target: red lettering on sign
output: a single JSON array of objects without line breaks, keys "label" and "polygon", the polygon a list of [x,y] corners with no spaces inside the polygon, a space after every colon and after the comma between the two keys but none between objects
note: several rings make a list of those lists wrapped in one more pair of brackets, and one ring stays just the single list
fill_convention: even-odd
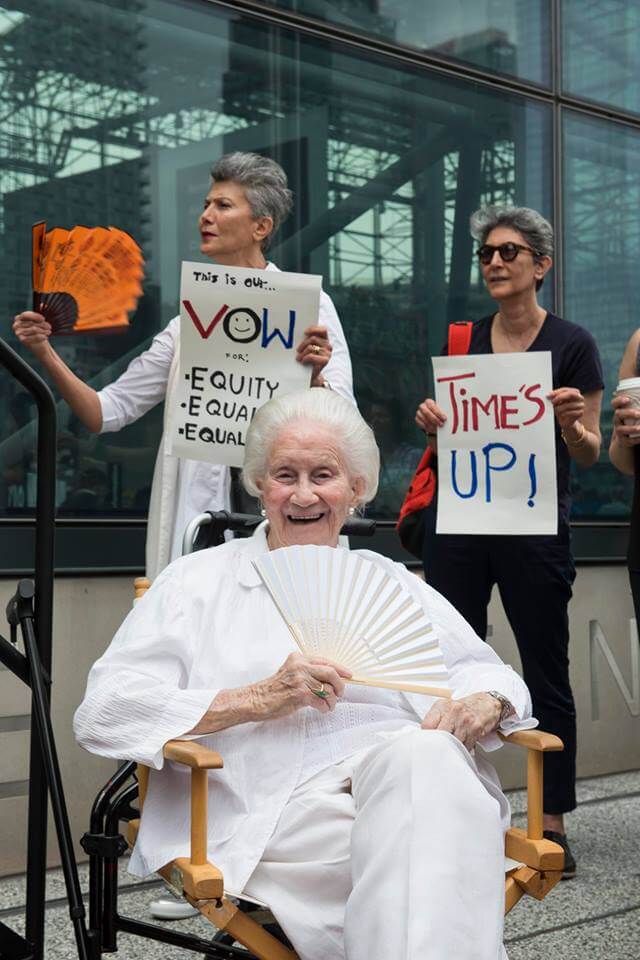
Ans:
[{"label": "red lettering on sign", "polygon": [[228,309],[228,305],[223,305],[213,318],[208,327],[204,327],[190,301],[183,299],[183,305],[188,313],[194,325],[203,339],[207,339],[211,334]]},{"label": "red lettering on sign", "polygon": [[523,426],[533,424],[543,416],[545,411],[545,405],[543,400],[539,397],[533,396],[533,393],[541,388],[541,384],[536,384],[526,388],[524,395],[526,399],[537,406],[537,410],[532,418],[523,422]]},{"label": "red lettering on sign", "polygon": [[517,401],[517,395],[501,395],[500,400],[500,417],[501,427],[504,429],[519,429],[519,425],[514,423],[509,423],[507,419],[510,416],[517,416],[518,412],[518,408],[509,406],[509,401]]}]

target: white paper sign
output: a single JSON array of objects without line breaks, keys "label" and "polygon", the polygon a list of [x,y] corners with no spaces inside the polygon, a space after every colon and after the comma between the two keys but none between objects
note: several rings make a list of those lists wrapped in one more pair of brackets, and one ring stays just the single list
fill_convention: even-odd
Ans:
[{"label": "white paper sign", "polygon": [[271,397],[310,387],[311,368],[296,361],[296,349],[307,327],[318,324],[321,277],[268,270],[217,266],[183,261],[181,279],[181,325],[179,381],[175,406],[169,412],[168,451],[177,456],[232,466],[242,466],[247,429],[256,410]]},{"label": "white paper sign", "polygon": [[434,357],[435,400],[447,415],[446,424],[438,430],[438,508],[436,529],[438,533],[492,534],[557,534],[557,486],[553,408],[546,396],[552,389],[551,352],[519,353]]}]

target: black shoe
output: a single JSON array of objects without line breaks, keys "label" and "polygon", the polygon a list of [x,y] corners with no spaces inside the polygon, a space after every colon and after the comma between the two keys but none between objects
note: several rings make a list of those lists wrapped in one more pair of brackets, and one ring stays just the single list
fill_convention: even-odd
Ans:
[{"label": "black shoe", "polygon": [[543,833],[544,838],[562,846],[565,855],[565,859],[562,877],[563,880],[573,878],[576,873],[576,862],[569,846],[566,834],[561,834],[555,831],[545,830]]}]

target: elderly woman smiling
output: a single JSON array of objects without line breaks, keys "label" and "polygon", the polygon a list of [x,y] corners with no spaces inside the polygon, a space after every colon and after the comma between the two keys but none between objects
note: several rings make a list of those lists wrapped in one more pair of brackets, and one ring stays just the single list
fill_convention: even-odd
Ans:
[{"label": "elderly woman smiling", "polygon": [[175,560],[161,575],[127,619],[89,677],[85,698],[75,716],[76,737],[84,748],[107,757],[132,759],[153,767],[131,871],[144,876],[189,850],[188,775],[162,758],[163,743],[181,735],[199,736],[224,756],[225,768],[209,775],[211,810],[208,856],[223,871],[227,888],[268,901],[302,960],[370,960],[443,958],[494,960],[501,957],[504,886],[503,835],[510,814],[491,765],[473,751],[479,741],[488,750],[499,745],[495,730],[531,726],[529,693],[520,678],[481,641],[447,601],[404,568],[373,552],[362,552],[401,581],[424,608],[438,636],[448,670],[454,700],[348,684],[350,672],[340,664],[300,654],[251,561],[272,549],[295,544],[335,545],[346,516],[376,494],[379,455],[373,434],[351,403],[329,391],[309,390],[267,402],[256,414],[247,437],[244,483],[261,497],[267,520],[254,536]]}]

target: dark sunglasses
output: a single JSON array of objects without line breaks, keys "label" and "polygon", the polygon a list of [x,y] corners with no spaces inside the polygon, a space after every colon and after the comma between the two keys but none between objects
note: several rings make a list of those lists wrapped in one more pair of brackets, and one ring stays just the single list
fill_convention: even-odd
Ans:
[{"label": "dark sunglasses", "polygon": [[530,251],[534,257],[538,257],[539,253],[530,247],[511,242],[506,242],[496,246],[485,244],[476,251],[479,260],[482,264],[486,265],[490,264],[496,251],[498,251],[503,262],[511,262],[515,260],[521,250]]}]

